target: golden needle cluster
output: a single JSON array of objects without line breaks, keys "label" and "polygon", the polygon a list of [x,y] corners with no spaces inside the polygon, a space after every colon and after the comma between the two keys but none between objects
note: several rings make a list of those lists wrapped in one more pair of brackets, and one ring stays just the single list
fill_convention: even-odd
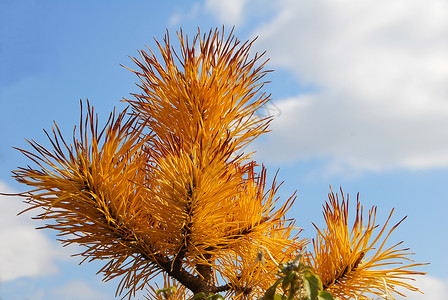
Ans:
[{"label": "golden needle cluster", "polygon": [[[231,32],[227,37],[217,29],[205,34],[198,33],[191,41],[182,31],[177,35],[181,50],[176,51],[167,33],[163,43],[157,43],[158,55],[149,50],[140,52],[141,57],[133,59],[137,67],[134,72],[140,80],[141,93],[126,101],[129,108],[119,113],[112,113],[105,125],[101,126],[89,102],[84,109],[79,126],[70,142],[65,139],[56,124],[48,135],[51,151],[34,141],[30,141],[33,150],[20,150],[38,166],[21,168],[13,172],[17,180],[32,188],[24,194],[28,199],[29,209],[44,208],[35,218],[48,220],[45,228],[57,229],[61,241],[66,245],[74,243],[84,246],[83,256],[87,260],[103,260],[105,264],[101,271],[106,279],[122,278],[116,293],[132,297],[136,290],[143,289],[157,274],[164,274],[166,283],[179,288],[161,290],[172,299],[187,299],[195,294],[204,293],[209,295],[219,293],[237,299],[254,299],[262,295],[276,278],[277,264],[291,260],[309,241],[294,234],[293,222],[284,217],[294,201],[294,196],[278,205],[275,194],[278,187],[275,181],[267,185],[265,168],[258,165],[243,150],[248,143],[266,131],[271,117],[261,117],[256,112],[268,102],[270,96],[262,93],[265,60],[262,55],[251,56],[250,48],[253,42],[240,43]],[[314,243],[314,254],[308,254],[308,259],[322,279],[326,288],[342,299],[354,297],[365,289],[384,291],[381,278],[390,292],[396,284],[414,290],[400,280],[415,272],[407,271],[408,266],[375,271],[371,268],[388,265],[382,261],[406,259],[407,253],[380,245],[371,257],[367,255],[379,238],[369,241],[375,228],[374,211],[370,211],[368,225],[363,225],[359,207],[357,220],[352,230],[348,232],[345,202],[340,203],[332,197],[324,210],[328,229],[319,231]],[[152,287],[151,297],[158,299],[163,296]]]}]

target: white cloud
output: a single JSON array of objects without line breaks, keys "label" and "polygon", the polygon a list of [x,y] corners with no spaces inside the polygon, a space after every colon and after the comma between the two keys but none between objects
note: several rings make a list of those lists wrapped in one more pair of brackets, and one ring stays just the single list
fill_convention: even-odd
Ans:
[{"label": "white cloud", "polygon": [[66,284],[55,289],[52,293],[55,299],[64,300],[100,300],[104,299],[105,300],[110,299],[110,296],[106,293],[98,290],[92,287],[86,282],[80,279],[71,281]]},{"label": "white cloud", "polygon": [[403,292],[407,297],[404,299],[409,300],[424,300],[428,299],[435,300],[446,300],[448,293],[448,281],[427,275],[423,276],[417,277],[413,285],[420,289],[423,293],[414,292],[410,292],[403,289],[399,289],[399,291]]},{"label": "white cloud", "polygon": [[177,12],[172,14],[169,20],[169,26],[179,26],[182,22],[186,20],[190,21],[195,19],[200,11],[201,7],[198,3],[194,3],[189,11],[185,12]]},{"label": "white cloud", "polygon": [[289,69],[302,84],[311,84],[319,89],[315,93],[298,95],[289,99],[276,99],[275,103],[283,112],[272,124],[273,132],[266,137],[267,142],[257,146],[258,155],[271,161],[288,161],[319,157],[329,161],[327,169],[336,172],[349,169],[378,171],[395,168],[424,168],[448,166],[448,21],[448,4],[442,0],[427,1],[423,0],[408,1],[404,0],[389,1],[307,0],[300,1],[284,0],[275,18],[255,30],[260,40],[254,45],[260,49],[266,49],[274,67]]},{"label": "white cloud", "polygon": [[178,12],[174,13],[170,18],[169,23],[170,26],[179,26],[182,22],[195,20],[199,14],[210,14],[216,18],[224,24],[232,26],[243,24],[245,10],[244,9],[247,5],[248,0],[230,0],[226,1],[212,0],[206,0],[203,5],[196,3],[191,6],[190,10],[186,11]]},{"label": "white cloud", "polygon": [[[33,228],[39,224],[29,221],[30,215],[28,214],[17,216],[19,212],[26,208],[21,197],[4,196],[0,195],[0,239],[2,242],[0,249],[0,279],[3,281],[13,280],[21,277],[31,277],[54,274],[59,270],[53,261],[57,258],[62,257],[63,250],[59,248],[44,235],[44,233]],[[10,189],[4,183],[0,182],[0,191],[4,193],[15,193]]]},{"label": "white cloud", "polygon": [[217,17],[217,19],[225,24],[234,25],[238,25],[242,23],[244,15],[244,9],[247,3],[247,0],[229,0],[225,1],[217,0],[206,0],[205,7],[206,11],[210,12]]}]

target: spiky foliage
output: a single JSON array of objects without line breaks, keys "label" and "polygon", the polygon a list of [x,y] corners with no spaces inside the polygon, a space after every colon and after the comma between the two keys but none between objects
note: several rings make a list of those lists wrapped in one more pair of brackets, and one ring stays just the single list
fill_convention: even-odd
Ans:
[{"label": "spiky foliage", "polygon": [[202,36],[198,34],[191,42],[179,32],[180,54],[174,51],[167,34],[162,45],[157,42],[162,60],[158,60],[155,54],[140,51],[141,60],[134,59],[140,71],[133,71],[141,80],[142,93],[127,101],[131,107],[130,115],[124,111],[116,117],[113,113],[104,128],[98,129],[98,121],[90,104],[71,145],[67,143],[56,125],[49,137],[53,150],[48,150],[34,141],[30,142],[35,151],[20,150],[40,167],[21,168],[14,172],[17,180],[34,188],[28,193],[30,209],[43,208],[44,212],[38,215],[38,219],[53,220],[44,227],[57,230],[64,244],[76,243],[85,246],[85,251],[80,254],[89,260],[109,260],[101,270],[107,280],[117,277],[122,278],[117,293],[127,290],[130,297],[154,276],[163,272],[194,293],[210,293],[225,292],[229,295],[245,297],[260,294],[273,278],[276,266],[272,261],[265,264],[254,263],[259,247],[264,247],[275,256],[291,257],[305,242],[291,237],[292,224],[283,217],[293,202],[293,197],[275,209],[277,185],[275,181],[266,189],[266,169],[257,167],[248,154],[238,154],[246,144],[266,131],[270,118],[261,118],[253,113],[269,100],[268,96],[259,92],[263,85],[262,79],[266,73],[258,55],[250,59],[250,41],[242,44],[231,35],[227,38],[216,30]]},{"label": "spiky foliage", "polygon": [[313,241],[314,253],[310,255],[310,264],[314,266],[323,283],[324,289],[332,293],[338,299],[370,299],[367,295],[372,294],[388,299],[394,299],[394,294],[404,295],[394,288],[399,286],[412,291],[419,291],[405,280],[412,280],[413,275],[422,275],[426,273],[412,271],[412,267],[424,265],[420,263],[413,263],[409,256],[413,254],[407,248],[400,248],[401,242],[396,244],[388,245],[388,238],[397,227],[403,222],[405,217],[389,230],[387,228],[393,213],[393,209],[382,228],[376,224],[377,207],[372,207],[369,211],[368,219],[366,224],[363,215],[363,208],[359,201],[359,194],[357,199],[356,214],[353,226],[349,229],[349,197],[345,197],[341,189],[342,202],[337,195],[331,191],[328,202],[324,206],[325,229],[320,229],[315,225],[319,235]]},{"label": "spiky foliage", "polygon": [[[259,167],[243,149],[251,141],[266,132],[271,117],[258,117],[255,112],[268,102],[269,96],[262,93],[265,62],[257,55],[251,58],[250,49],[252,42],[241,43],[231,34],[227,37],[216,29],[205,35],[198,34],[191,40],[179,32],[180,52],[176,52],[167,34],[162,44],[157,42],[159,53],[140,51],[141,59],[133,58],[142,93],[129,100],[127,109],[119,113],[112,113],[103,128],[88,101],[86,109],[81,108],[81,122],[70,143],[66,141],[56,124],[48,135],[52,149],[48,150],[37,142],[31,141],[32,150],[19,150],[37,164],[13,171],[17,180],[31,187],[30,191],[20,194],[28,198],[29,210],[43,209],[35,218],[48,220],[44,228],[56,229],[63,244],[81,244],[85,250],[79,254],[87,260],[101,260],[106,262],[101,270],[106,280],[121,278],[117,293],[132,296],[161,272],[165,279],[164,289],[149,288],[150,298],[188,299],[192,295],[212,295],[218,293],[237,299],[254,299],[261,296],[278,278],[275,274],[281,264],[296,260],[297,255],[308,242],[293,234],[293,223],[284,216],[295,200],[293,196],[278,206],[275,194],[278,188],[275,179],[268,186],[265,167]],[[359,203],[355,226],[349,231],[347,220],[348,201],[340,203],[332,194],[324,210],[328,229],[319,231],[314,244],[314,254],[304,255],[322,279],[323,287],[343,299],[357,296],[365,291],[381,294],[400,286],[415,290],[412,286],[401,281],[409,275],[421,273],[408,271],[414,264],[390,268],[389,263],[406,260],[408,252],[393,247],[385,249],[384,241],[375,251],[375,246],[385,232],[385,227],[371,240],[375,227],[376,208],[370,211],[368,225],[364,226]]]}]

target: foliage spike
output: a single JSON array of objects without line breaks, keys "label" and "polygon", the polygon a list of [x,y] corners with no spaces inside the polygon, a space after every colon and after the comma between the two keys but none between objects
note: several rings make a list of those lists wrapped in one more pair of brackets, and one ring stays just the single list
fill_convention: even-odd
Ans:
[{"label": "foliage spike", "polygon": [[[423,264],[409,263],[408,250],[397,248],[400,244],[387,248],[385,242],[401,221],[387,232],[386,227],[393,212],[375,238],[376,206],[370,210],[367,224],[363,223],[362,207],[358,201],[354,226],[350,229],[348,225],[349,202],[341,190],[342,202],[332,191],[324,208],[325,229],[317,229],[312,252],[304,251],[309,240],[292,234],[298,229],[286,215],[296,199],[294,195],[282,203],[278,204],[276,174],[271,184],[267,182],[267,170],[252,159],[252,154],[244,153],[244,147],[267,131],[273,117],[256,114],[271,98],[263,90],[266,76],[264,53],[252,55],[250,50],[255,40],[242,43],[234,35],[233,28],[227,36],[222,28],[196,34],[191,40],[181,29],[177,34],[179,49],[172,43],[168,30],[162,42],[155,40],[158,54],[150,49],[139,51],[140,58],[131,58],[136,65],[136,69],[127,68],[139,78],[140,93],[133,94],[134,99],[123,99],[129,106],[119,113],[112,112],[103,126],[99,126],[99,119],[89,101],[81,102],[81,116],[78,127],[74,128],[72,142],[68,142],[56,123],[46,134],[50,145],[49,150],[34,140],[29,141],[31,150],[18,149],[37,166],[20,167],[12,173],[16,180],[29,186],[30,190],[17,195],[27,197],[28,210],[44,209],[34,218],[47,220],[44,228],[57,230],[63,245],[78,244],[84,247],[79,255],[86,261],[100,260],[106,262],[100,270],[106,282],[117,277],[120,281],[116,293],[130,299],[156,276],[162,274],[165,286],[149,286],[147,299],[155,300],[200,299],[287,299],[332,300],[334,295],[342,300],[352,297],[367,298],[361,294],[365,291],[381,295],[396,292],[395,287],[400,286],[413,291],[418,289],[402,280],[423,273],[409,269]],[[374,245],[378,242],[381,246],[375,250]]]}]

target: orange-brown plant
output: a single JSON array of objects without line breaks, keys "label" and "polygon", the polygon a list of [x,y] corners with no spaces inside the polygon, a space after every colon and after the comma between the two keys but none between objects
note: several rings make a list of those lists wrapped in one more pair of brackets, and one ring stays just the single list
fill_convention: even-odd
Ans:
[{"label": "orange-brown plant", "polygon": [[[117,293],[132,296],[161,272],[165,277],[165,282],[179,287],[161,289],[173,299],[186,299],[194,295],[223,293],[236,299],[253,299],[263,295],[276,279],[277,264],[293,260],[309,241],[296,236],[293,221],[285,219],[285,214],[294,202],[293,196],[279,205],[275,196],[278,186],[275,181],[267,186],[265,168],[256,164],[248,153],[242,151],[249,142],[266,132],[272,117],[261,117],[255,112],[268,102],[269,96],[261,92],[265,75],[263,55],[251,57],[250,48],[253,42],[240,43],[231,32],[227,38],[222,31],[214,30],[204,35],[198,34],[190,41],[182,32],[178,33],[180,52],[175,51],[167,34],[162,44],[158,43],[159,58],[151,51],[140,51],[141,59],[133,58],[138,68],[132,71],[139,77],[142,93],[126,100],[128,108],[117,114],[113,112],[104,126],[100,128],[98,119],[88,101],[77,132],[70,143],[65,140],[56,124],[48,135],[53,150],[48,150],[37,142],[30,141],[33,150],[18,149],[37,164],[37,168],[27,167],[14,171],[15,179],[33,188],[22,195],[28,197],[29,209],[44,208],[36,218],[50,220],[44,227],[57,230],[64,244],[81,244],[85,250],[80,254],[87,260],[104,260],[107,264],[100,270],[107,280],[121,278]],[[371,278],[389,278],[388,285],[398,284],[413,289],[410,285],[400,284],[400,279],[414,273],[400,267],[390,274],[367,271],[381,260],[390,258],[405,259],[405,254],[389,249],[384,252],[381,246],[375,256],[365,261],[361,254],[372,248],[367,242],[374,220],[365,229],[360,221],[356,224],[355,243],[363,233],[363,245],[355,245],[337,230],[346,230],[347,224],[334,217],[331,213],[345,213],[346,205],[330,199],[332,209],[326,208],[328,231],[320,231],[315,243],[315,255],[309,254],[310,261],[324,281],[324,286],[342,298],[354,296],[361,288],[350,286],[350,278],[357,278],[356,284],[367,285]],[[156,288],[151,288],[151,298],[160,298]],[[378,287],[376,280],[371,287]],[[336,248],[341,254],[333,254]]]},{"label": "orange-brown plant", "polygon": [[411,275],[421,275],[425,273],[409,270],[413,267],[423,265],[419,263],[413,263],[409,257],[410,253],[408,248],[399,248],[403,241],[392,245],[387,244],[389,236],[404,220],[404,218],[387,231],[387,226],[393,214],[393,209],[381,229],[376,222],[377,207],[372,207],[369,211],[367,225],[363,217],[363,208],[359,201],[359,193],[357,198],[356,217],[350,230],[348,214],[349,210],[349,198],[345,197],[341,189],[341,202],[338,196],[331,191],[329,198],[324,207],[325,229],[320,229],[315,225],[318,232],[316,237],[313,241],[314,251],[310,253],[308,263],[314,267],[322,282],[323,288],[339,299],[371,299],[367,296],[373,294],[386,299],[394,299],[394,293],[404,296],[396,287],[401,287],[413,291],[419,290],[402,279],[411,279]]}]

